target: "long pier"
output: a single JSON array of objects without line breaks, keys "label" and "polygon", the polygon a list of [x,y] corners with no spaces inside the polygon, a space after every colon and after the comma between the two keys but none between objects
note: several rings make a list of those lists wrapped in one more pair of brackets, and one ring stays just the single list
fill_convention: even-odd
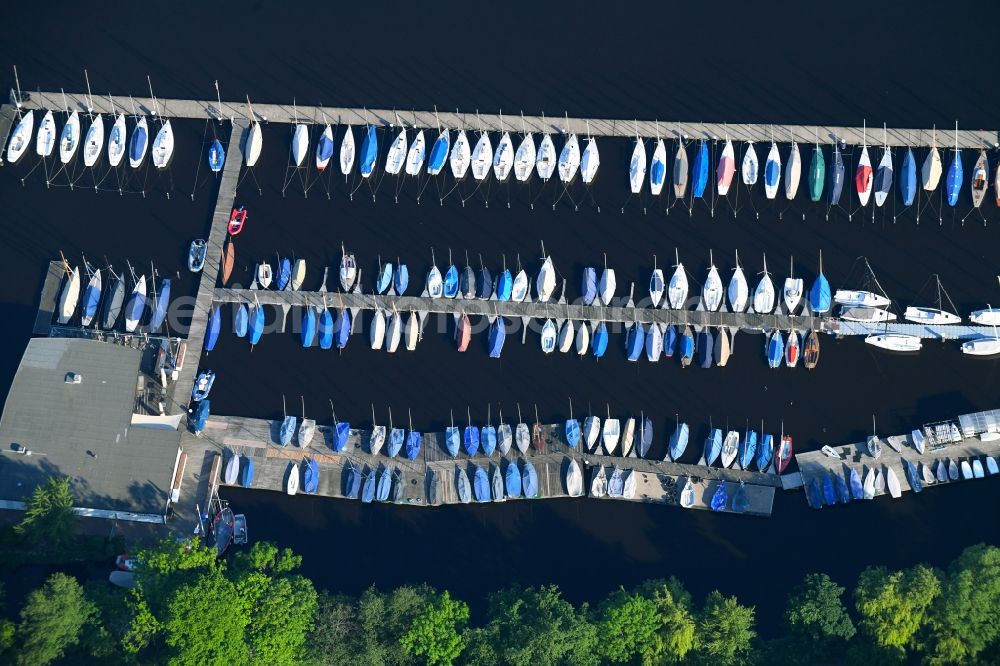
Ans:
[{"label": "long pier", "polygon": [[[930,128],[887,128],[884,141],[881,128],[780,124],[728,124],[666,120],[662,121],[525,115],[511,114],[471,113],[352,108],[283,104],[253,103],[256,119],[282,123],[302,122],[323,123],[324,116],[330,123],[360,125],[369,123],[431,129],[442,127],[498,132],[505,131],[543,133],[572,133],[602,137],[712,139],[728,137],[738,142],[797,142],[806,144],[842,141],[851,145],[928,146],[934,131]],[[197,119],[248,119],[249,110],[244,102],[208,100],[157,98],[155,107],[152,98],[132,97],[137,107],[145,115],[152,115],[157,107],[165,117]],[[23,107],[29,109],[64,111],[67,107],[83,111],[88,110],[87,95],[82,92],[65,92],[65,101],[61,91],[25,92]],[[944,147],[955,146],[967,149],[993,148],[1000,144],[1000,130],[958,130],[937,130],[937,144]],[[106,97],[96,96],[91,99],[93,112],[112,114],[112,105]],[[943,125],[952,123],[953,119],[943,119]]]},{"label": "long pier", "polygon": [[[310,447],[280,446],[278,436],[281,422],[239,417],[214,416],[210,418],[200,439],[188,433],[183,434],[184,449],[190,452],[221,450],[227,461],[232,454],[253,458],[255,473],[252,488],[285,492],[288,475],[294,471],[293,465],[307,458],[315,459],[320,469],[320,480],[316,495],[344,499],[348,469],[354,467],[364,475],[379,474],[387,467],[392,473],[394,502],[411,506],[431,506],[429,490],[432,477],[438,482],[437,505],[460,504],[455,485],[458,468],[465,470],[471,482],[477,464],[490,474],[495,466],[504,474],[508,465],[530,460],[535,467],[539,478],[539,499],[568,498],[564,477],[570,460],[576,460],[584,474],[584,496],[590,498],[590,480],[597,467],[602,465],[608,478],[615,467],[636,474],[636,493],[632,501],[678,506],[680,489],[690,476],[696,490],[695,509],[710,509],[710,501],[720,483],[745,484],[749,503],[746,515],[770,516],[775,490],[782,486],[779,475],[638,458],[603,455],[570,448],[563,437],[563,425],[542,425],[544,448],[539,452],[532,443],[523,455],[514,447],[504,456],[497,449],[491,457],[480,453],[472,458],[462,451],[453,459],[445,450],[443,432],[423,433],[420,455],[412,461],[401,455],[391,459],[383,452],[373,456],[368,449],[370,430],[352,429],[344,450],[338,454],[332,450],[333,428],[320,425]],[[735,486],[730,484],[729,497],[735,492]]]}]

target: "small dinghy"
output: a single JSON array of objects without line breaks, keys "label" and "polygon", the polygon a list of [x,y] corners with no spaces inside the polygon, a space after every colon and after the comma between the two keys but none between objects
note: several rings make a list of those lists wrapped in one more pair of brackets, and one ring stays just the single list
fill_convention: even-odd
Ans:
[{"label": "small dinghy", "polygon": [[935,483],[935,476],[929,465],[926,462],[921,465],[922,478],[924,485],[930,485]]},{"label": "small dinghy", "polygon": [[636,475],[633,470],[626,470],[623,474],[622,497],[624,499],[633,499],[635,496],[637,484]]},{"label": "small dinghy", "polygon": [[857,500],[865,499],[865,492],[861,480],[857,471],[852,467],[849,474],[851,498]]},{"label": "small dinghy", "polygon": [[899,179],[899,189],[902,202],[904,206],[909,206],[913,204],[915,198],[917,186],[916,163],[915,157],[912,148],[908,147],[903,163]]},{"label": "small dinghy", "polygon": [[384,502],[389,499],[391,488],[391,473],[389,467],[383,467],[382,471],[378,476],[378,480],[375,495],[375,501]]},{"label": "small dinghy", "polygon": [[795,314],[800,304],[804,288],[803,279],[794,277],[794,261],[790,259],[790,272],[789,277],[785,279],[783,289],[783,298],[787,314]]},{"label": "small dinghy", "polygon": [[844,183],[845,167],[840,149],[839,143],[835,142],[833,148],[832,164],[829,174],[829,202],[831,206],[838,205],[841,198]]},{"label": "small dinghy", "polygon": [[793,329],[789,331],[787,344],[785,348],[785,360],[787,367],[791,368],[796,366],[800,357],[799,336],[797,332]]},{"label": "small dinghy", "polygon": [[741,167],[741,175],[743,183],[748,186],[755,185],[758,179],[759,171],[759,161],[752,141],[747,143],[747,147],[744,156]]},{"label": "small dinghy", "polygon": [[897,476],[891,467],[886,467],[886,485],[891,497],[895,499],[899,498],[901,495],[901,486]]},{"label": "small dinghy", "polygon": [[608,455],[613,455],[619,443],[621,432],[621,427],[620,422],[617,418],[611,419],[610,414],[603,424],[602,433],[602,441]]},{"label": "small dinghy", "polygon": [[903,465],[908,484],[915,493],[919,493],[923,490],[922,478],[916,465],[906,458],[902,458]]},{"label": "small dinghy", "polygon": [[713,428],[705,442],[703,455],[699,463],[703,465],[712,466],[719,456],[722,450],[723,442],[723,434],[721,430],[717,428]]},{"label": "small dinghy", "polygon": [[524,497],[530,499],[538,498],[538,482],[536,469],[530,461],[525,460],[523,463],[522,478],[522,490]]},{"label": "small dinghy", "polygon": [[691,508],[694,506],[696,499],[695,490],[691,478],[687,477],[679,496],[679,503],[682,508]]},{"label": "small dinghy", "polygon": [[557,332],[555,324],[552,319],[547,319],[543,327],[541,335],[541,346],[543,353],[548,354],[552,353],[555,349],[556,345]]},{"label": "small dinghy", "polygon": [[220,140],[216,139],[210,145],[207,158],[210,170],[214,173],[217,173],[221,171],[224,165],[225,159],[225,151]]},{"label": "small dinghy", "polygon": [[826,173],[825,159],[823,151],[818,141],[818,137],[813,151],[809,169],[809,184],[810,200],[815,203],[820,201],[823,191]]},{"label": "small dinghy", "polygon": [[254,478],[254,465],[253,458],[249,456],[244,456],[244,463],[240,479],[241,486],[248,488],[252,487]]},{"label": "small dinghy", "polygon": [[607,478],[603,466],[598,466],[593,469],[591,477],[590,491],[589,492],[590,496],[599,498],[607,495]]},{"label": "small dinghy", "polygon": [[663,297],[665,289],[664,276],[662,270],[655,266],[656,259],[654,255],[654,268],[651,275],[649,283],[649,291],[651,303],[653,308],[659,307]]},{"label": "small dinghy", "polygon": [[503,479],[498,466],[494,465],[491,467],[490,478],[490,487],[493,501],[504,501],[505,499]]},{"label": "small dinghy", "polygon": [[488,337],[489,355],[492,358],[500,358],[501,356],[506,337],[506,323],[502,317],[497,317],[491,325]]},{"label": "small dinghy", "polygon": [[656,323],[651,323],[645,337],[645,348],[647,360],[651,362],[658,362],[662,354],[663,336],[660,325]]},{"label": "small dinghy", "polygon": [[401,428],[396,428],[392,427],[391,411],[390,413],[390,422],[388,440],[386,444],[386,453],[391,458],[397,457],[403,446],[405,439],[405,431]]},{"label": "small dinghy", "polygon": [[1000,473],[1000,468],[998,468],[998,464],[996,459],[992,456],[986,456],[986,466],[987,470],[990,475],[995,475]]},{"label": "small dinghy", "polygon": [[721,463],[724,468],[729,468],[736,459],[739,448],[739,434],[735,431],[730,429],[726,434],[721,451]]},{"label": "small dinghy", "polygon": [[786,199],[790,201],[795,199],[800,182],[801,176],[801,157],[798,144],[792,140],[787,166],[784,177],[784,188]]},{"label": "small dinghy", "polygon": [[539,301],[543,303],[548,302],[551,298],[556,286],[556,281],[555,270],[550,256],[545,256],[541,269],[536,279],[536,291]]},{"label": "small dinghy", "polygon": [[237,482],[239,474],[239,464],[240,460],[238,455],[228,451],[228,459],[224,471],[223,482],[227,485],[235,485]]},{"label": "small dinghy", "polygon": [[573,347],[576,329],[573,319],[566,319],[560,328],[557,340],[557,347],[561,353],[569,353]]},{"label": "small dinghy", "polygon": [[286,481],[285,488],[288,495],[293,496],[297,494],[299,486],[300,470],[298,463],[293,463],[290,467]]},{"label": "small dinghy", "polygon": [[506,468],[504,476],[506,492],[507,497],[516,498],[522,495],[521,473],[515,462],[508,462]]},{"label": "small dinghy", "polygon": [[593,267],[588,266],[584,269],[581,288],[583,305],[592,305],[597,297],[598,291],[598,285],[596,271]]},{"label": "small dinghy", "polygon": [[480,432],[478,428],[472,425],[471,420],[471,416],[467,411],[468,420],[468,424],[465,428],[463,434],[463,448],[467,455],[474,457],[479,450],[480,440],[479,436]]},{"label": "small dinghy", "polygon": [[740,442],[737,458],[737,465],[739,469],[750,470],[756,453],[758,436],[756,431],[747,430]]},{"label": "small dinghy", "polygon": [[359,495],[362,479],[361,470],[352,463],[348,462],[348,471],[344,493],[344,497],[348,499],[357,499]]},{"label": "small dinghy", "polygon": [[607,490],[607,495],[610,497],[621,497],[624,486],[624,482],[621,471],[618,467],[615,467],[611,477],[608,481]]},{"label": "small dinghy", "polygon": [[678,418],[677,425],[669,441],[668,452],[670,459],[675,462],[679,460],[685,451],[689,440],[689,428],[687,423],[681,423]]},{"label": "small dinghy", "polygon": [[584,418],[583,435],[584,439],[588,451],[594,452],[595,447],[601,432],[601,423],[599,417],[592,415]]},{"label": "small dinghy", "polygon": [[97,314],[101,296],[102,288],[102,275],[100,269],[93,271],[83,295],[81,303],[81,326],[88,327],[95,318]]},{"label": "small dinghy", "polygon": [[732,511],[736,513],[744,513],[747,509],[749,505],[749,500],[746,488],[744,482],[741,480],[733,497],[732,504]]},{"label": "small dinghy", "polygon": [[207,242],[203,239],[197,239],[192,241],[189,249],[188,260],[188,267],[191,272],[199,272],[203,269],[205,262],[207,250]]},{"label": "small dinghy", "polygon": [[957,463],[952,459],[947,459],[947,476],[950,481],[957,481],[959,478],[959,467]]},{"label": "small dinghy", "polygon": [[[217,342],[219,334],[221,330],[221,305],[215,304],[209,317],[208,328],[206,335],[205,350],[209,352],[213,351]],[[107,326],[104,328],[111,328],[111,326]]]},{"label": "small dinghy", "polygon": [[66,324],[72,317],[76,310],[79,301],[80,287],[81,281],[79,268],[75,267],[69,272],[68,265],[64,268],[67,272],[67,277],[61,292],[59,300],[59,314],[57,320],[58,324]]},{"label": "small dinghy", "polygon": [[703,198],[707,186],[709,161],[707,142],[704,138],[699,141],[699,147],[696,153],[693,165],[692,174],[693,183],[692,186],[692,196],[695,198]]},{"label": "small dinghy", "polygon": [[876,470],[873,468],[869,468],[867,473],[865,476],[863,486],[863,498],[867,500],[873,499],[876,493],[875,484]]},{"label": "small dinghy", "polygon": [[474,472],[473,479],[473,488],[476,501],[481,503],[491,501],[491,494],[488,476],[483,468],[477,465]]},{"label": "small dinghy", "polygon": [[783,473],[792,459],[793,451],[793,444],[791,436],[783,434],[781,437],[780,442],[775,459],[775,464],[778,474]]},{"label": "small dinghy", "polygon": [[159,331],[165,319],[169,302],[171,287],[171,280],[163,277],[160,284],[160,290],[158,294],[154,292],[153,297],[153,305],[149,325],[149,331],[155,333]]},{"label": "small dinghy", "polygon": [[318,488],[319,476],[319,470],[317,460],[310,458],[305,464],[303,471],[303,475],[302,490],[308,494],[315,494]]},{"label": "small dinghy", "polygon": [[249,313],[246,303],[234,304],[233,327],[233,333],[238,337],[242,338],[247,337],[249,321]]},{"label": "small dinghy", "polygon": [[565,481],[567,493],[570,497],[578,497],[583,495],[583,477],[579,465],[576,461],[571,459],[567,468],[565,476]]},{"label": "small dinghy", "polygon": [[[369,124],[364,138],[362,142],[361,150],[358,161],[359,172],[363,178],[369,178],[373,173],[378,160],[378,138],[376,126]],[[348,127],[348,131],[344,138],[344,144],[342,144],[341,157],[341,162],[342,170],[344,165],[344,146],[350,138],[352,150],[353,148],[353,135]],[[353,149],[350,156],[353,158]],[[345,175],[349,172],[349,168]]]},{"label": "small dinghy", "polygon": [[780,367],[784,356],[785,345],[782,333],[778,330],[774,330],[768,340],[766,348],[767,361],[770,368],[774,369]]},{"label": "small dinghy", "polygon": [[928,192],[934,191],[938,186],[942,173],[942,162],[936,142],[936,130],[932,135],[932,141],[927,155],[923,163],[921,171],[921,185],[924,190]]},{"label": "small dinghy", "polygon": [[822,490],[822,494],[825,505],[830,506],[835,505],[837,500],[835,483],[832,477],[827,473],[823,475]]},{"label": "small dinghy", "polygon": [[456,478],[455,485],[458,498],[461,503],[466,504],[470,503],[471,499],[471,486],[467,475],[464,469],[459,466],[456,470]]},{"label": "small dinghy", "polygon": [[986,192],[988,188],[988,176],[987,172],[988,164],[985,150],[981,149],[977,160],[974,166],[971,182],[971,195],[973,206],[978,209],[984,200]]},{"label": "small dinghy", "polygon": [[984,472],[983,467],[981,462],[978,458],[974,458],[972,462],[973,477],[977,479],[984,477]]},{"label": "small dinghy", "polygon": [[688,180],[688,157],[684,146],[683,137],[678,136],[678,147],[675,155],[672,173],[672,182],[675,198],[682,199],[686,193]]},{"label": "small dinghy", "polygon": [[[774,470],[772,465],[774,449],[774,439],[772,434],[764,434],[759,447],[756,462],[758,470],[762,473],[772,473]],[[762,431],[763,429],[763,421],[762,423]]]},{"label": "small dinghy", "polygon": [[685,325],[679,343],[679,349],[682,367],[687,367],[692,363],[695,350],[694,336],[689,325]]}]

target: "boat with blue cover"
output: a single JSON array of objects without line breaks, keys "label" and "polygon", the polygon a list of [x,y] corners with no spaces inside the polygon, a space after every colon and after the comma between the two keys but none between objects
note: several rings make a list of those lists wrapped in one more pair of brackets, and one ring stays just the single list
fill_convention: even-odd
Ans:
[{"label": "boat with blue cover", "polygon": [[501,474],[500,469],[497,465],[492,465],[490,471],[490,487],[493,501],[505,501],[503,478]]},{"label": "boat with blue cover", "polygon": [[316,309],[307,304],[303,309],[301,336],[302,347],[306,348],[311,347],[315,339],[317,319],[316,318]]},{"label": "boat with blue cover", "polygon": [[832,162],[832,166],[829,172],[829,203],[832,205],[838,205],[840,200],[844,185],[845,167],[840,149],[839,143],[835,141],[833,147]]},{"label": "boat with blue cover", "polygon": [[469,480],[465,470],[460,467],[456,468],[456,489],[458,497],[461,503],[466,504],[471,501],[471,489]]},{"label": "boat with blue cover", "polygon": [[248,488],[252,487],[253,483],[255,470],[254,465],[253,458],[249,456],[243,456],[244,462],[241,472],[240,483],[243,487]]},{"label": "boat with blue cover", "polygon": [[407,435],[406,444],[406,458],[412,461],[418,457],[421,449],[422,442],[422,438],[420,433],[412,430],[412,424],[411,429]]},{"label": "boat with blue cover", "polygon": [[768,340],[767,349],[767,359],[770,368],[780,368],[784,355],[785,348],[783,335],[780,330],[774,330]]},{"label": "boat with blue cover", "polygon": [[447,298],[453,299],[459,294],[459,275],[458,268],[452,263],[445,274],[443,286],[443,295]]},{"label": "boat with blue cover", "polygon": [[714,337],[709,328],[705,328],[699,333],[698,340],[698,348],[700,355],[700,367],[706,369],[711,367],[713,362],[714,342]]},{"label": "boat with blue cover", "polygon": [[200,373],[196,379],[192,392],[192,399],[197,402],[207,398],[214,384],[216,375],[212,370],[208,370]]},{"label": "boat with blue cover", "polygon": [[171,287],[171,281],[167,278],[161,279],[159,294],[154,294],[154,305],[150,319],[149,326],[150,332],[157,332],[161,327],[165,319],[169,302]]},{"label": "boat with blue cover", "polygon": [[192,430],[196,436],[200,436],[204,429],[210,414],[210,400],[206,399],[198,403],[198,406],[195,410],[192,420]]},{"label": "boat with blue cover", "polygon": [[393,275],[393,264],[390,262],[386,262],[382,267],[377,279],[376,288],[378,294],[385,294],[392,283]]},{"label": "boat with blue cover", "polygon": [[680,349],[681,363],[682,367],[686,367],[690,365],[693,360],[695,349],[695,345],[694,336],[689,326],[685,325],[680,341]]},{"label": "boat with blue cover", "polygon": [[758,435],[756,431],[747,430],[740,444],[737,457],[737,461],[740,467],[744,470],[750,470],[751,466],[753,462],[757,447]]},{"label": "boat with blue cover", "polygon": [[824,153],[818,141],[818,136],[813,152],[809,170],[809,182],[810,198],[812,202],[819,202],[821,198],[826,178],[826,171]]},{"label": "boat with blue cover", "polygon": [[851,500],[851,493],[843,475],[838,473],[835,477],[838,500],[843,504],[848,504]]},{"label": "boat with blue cover", "polygon": [[233,331],[236,336],[244,339],[248,335],[249,315],[247,305],[243,303],[239,303],[234,306]]},{"label": "boat with blue cover", "polygon": [[678,420],[675,430],[671,436],[668,449],[670,457],[674,462],[678,461],[686,449],[689,438],[689,428],[686,423],[682,423]]},{"label": "boat with blue cover", "polygon": [[359,161],[359,171],[364,178],[370,177],[375,167],[378,157],[378,142],[377,131],[374,125],[369,124],[366,135],[363,141]]},{"label": "boat with blue cover", "polygon": [[909,206],[913,204],[915,197],[918,182],[917,178],[915,157],[912,148],[908,147],[903,163],[899,179],[899,188],[902,201],[905,206]]},{"label": "boat with blue cover", "polygon": [[570,418],[567,419],[565,423],[565,435],[567,442],[570,447],[575,449],[579,445],[581,438],[580,422],[572,416],[572,404],[570,401]]},{"label": "boat with blue cover", "polygon": [[490,300],[494,292],[494,282],[492,274],[486,266],[482,262],[481,256],[480,258],[481,266],[479,275],[477,297],[481,300]]},{"label": "boat with blue cover", "polygon": [[359,468],[348,460],[348,467],[344,494],[346,499],[357,499],[359,494],[361,483],[361,473]]},{"label": "boat with blue cover", "polygon": [[824,314],[829,312],[832,307],[832,297],[830,285],[823,271],[822,264],[822,251],[820,251],[819,262],[819,269],[818,274],[810,290],[809,297],[809,306],[813,314]]},{"label": "boat with blue cover", "polygon": [[508,269],[504,268],[497,281],[497,299],[502,302],[506,302],[511,300],[513,285],[513,279],[512,275]]},{"label": "boat with blue cover", "polygon": [[487,502],[491,501],[491,493],[489,480],[487,474],[483,468],[477,465],[474,473],[473,486],[475,497],[477,502]]},{"label": "boat with blue cover", "polygon": [[607,485],[607,495],[610,497],[621,497],[623,493],[624,483],[622,473],[619,468],[615,467]]},{"label": "boat with blue cover", "polygon": [[467,420],[468,424],[465,428],[463,434],[463,448],[470,457],[475,456],[479,449],[480,442],[479,439],[479,429],[471,424],[471,414],[467,409]]},{"label": "boat with blue cover", "polygon": [[102,279],[101,272],[99,269],[92,272],[91,276],[81,301],[81,325],[85,327],[89,326],[97,313],[100,301],[102,288]]},{"label": "boat with blue cover", "polygon": [[831,506],[836,503],[836,493],[832,477],[828,474],[824,474],[822,488],[823,498],[826,505]]},{"label": "boat with blue cover", "polygon": [[286,258],[279,258],[278,264],[278,270],[276,278],[276,286],[279,291],[286,290],[288,289],[291,278],[291,262],[289,258],[285,257]]},{"label": "boat with blue cover", "polygon": [[631,362],[636,362],[642,354],[644,346],[645,336],[645,332],[642,324],[635,322],[629,330],[626,339],[626,349],[627,359]]},{"label": "boat with blue cover", "polygon": [[747,509],[749,505],[749,500],[747,491],[744,482],[740,480],[740,483],[734,494],[732,502],[732,511],[736,513],[744,513]]},{"label": "boat with blue cover", "polygon": [[369,505],[374,499],[376,487],[376,477],[375,470],[370,469],[364,477],[361,495],[361,502]]},{"label": "boat with blue cover", "polygon": [[913,491],[917,493],[921,492],[923,488],[921,476],[916,465],[906,458],[902,458],[903,463],[907,480],[909,483]]},{"label": "boat with blue cover", "polygon": [[331,349],[333,345],[334,329],[334,319],[329,309],[324,304],[324,308],[320,312],[318,322],[318,342],[321,349],[326,350]]},{"label": "boat with blue cover", "polygon": [[314,459],[309,459],[303,470],[303,477],[302,490],[309,494],[315,493],[318,487],[319,475],[318,462]]},{"label": "boat with blue cover", "polygon": [[220,140],[215,138],[209,148],[208,155],[208,163],[211,171],[217,173],[221,171],[224,165],[225,159],[225,151]]},{"label": "boat with blue cover", "polygon": [[851,494],[853,499],[856,500],[864,499],[864,491],[862,482],[858,473],[854,468],[850,468],[849,481]]},{"label": "boat with blue cover", "polygon": [[956,122],[956,138],[955,153],[947,173],[946,183],[948,204],[952,207],[956,206],[960,194],[962,182],[964,178],[964,173],[960,150],[958,146],[958,139],[957,134],[958,130]]},{"label": "boat with blue cover", "polygon": [[395,458],[399,453],[404,443],[405,437],[405,431],[401,428],[394,428],[392,424],[391,408],[389,409],[390,431],[388,441],[386,445],[386,453],[391,458]]},{"label": "boat with blue cover", "polygon": [[710,466],[717,460],[722,450],[723,444],[723,434],[720,428],[712,428],[709,437],[706,439],[702,458],[699,464]]},{"label": "boat with blue cover", "polygon": [[699,143],[699,147],[694,160],[692,172],[693,179],[692,194],[696,198],[702,198],[706,189],[708,180],[709,164],[709,159],[707,143],[705,139],[701,139]]},{"label": "boat with blue cover", "polygon": [[777,146],[772,137],[771,146],[766,161],[764,175],[765,194],[767,199],[774,199],[776,195],[780,180],[781,174],[781,159]]},{"label": "boat with blue cover", "polygon": [[538,482],[536,469],[530,461],[524,460],[521,479],[523,496],[529,499],[534,499],[538,497]]},{"label": "boat with blue cover", "polygon": [[806,487],[807,497],[807,501],[810,507],[816,509],[822,509],[824,505],[822,494],[816,478],[812,478]]},{"label": "boat with blue cover", "polygon": [[[773,459],[774,441],[773,435],[769,434],[765,434],[762,438],[757,457],[757,467],[759,472],[767,473]],[[763,422],[762,429],[763,431]]]},{"label": "boat with blue cover", "polygon": [[407,265],[400,263],[397,259],[397,266],[393,278],[393,284],[396,294],[401,296],[404,295],[408,287],[409,279],[408,269]]},{"label": "boat with blue cover", "polygon": [[221,305],[215,304],[212,309],[209,319],[206,336],[205,349],[208,352],[214,351],[221,329]]},{"label": "boat with blue cover", "polygon": [[728,502],[728,496],[727,492],[726,481],[722,480],[712,497],[710,504],[711,509],[717,512],[725,510]]},{"label": "boat with blue cover", "polygon": [[450,131],[446,128],[443,129],[439,128],[439,134],[433,145],[428,158],[427,171],[429,175],[438,175],[444,167],[450,152]]},{"label": "boat with blue cover", "polygon": [[348,342],[352,326],[351,321],[351,313],[349,309],[342,307],[338,311],[334,326],[334,341],[337,349],[344,349]]},{"label": "boat with blue cover", "polygon": [[679,336],[676,326],[672,324],[666,326],[664,331],[663,354],[666,358],[672,358],[677,347]]},{"label": "boat with blue cover", "polygon": [[492,358],[500,358],[505,341],[506,335],[506,323],[503,317],[497,316],[491,325],[488,337],[489,355]]},{"label": "boat with blue cover", "polygon": [[376,500],[380,502],[384,502],[388,500],[391,489],[391,474],[390,469],[386,466],[379,475],[376,491]]},{"label": "boat with blue cover", "polygon": [[609,336],[605,322],[601,321],[595,328],[592,343],[592,350],[595,358],[602,358],[607,349]]},{"label": "boat with blue cover", "polygon": [[486,456],[490,457],[496,448],[496,431],[495,427],[491,425],[488,414],[488,424],[482,427],[480,435],[480,443],[483,451]]},{"label": "boat with blue cover", "polygon": [[596,268],[588,266],[584,269],[581,288],[582,298],[583,305],[592,305],[597,297],[597,279]]},{"label": "boat with blue cover", "polygon": [[451,424],[452,425],[446,428],[445,437],[445,445],[447,451],[451,457],[456,457],[460,448],[461,436],[459,429],[454,426],[453,416],[452,414]]},{"label": "boat with blue cover", "polygon": [[248,327],[248,334],[251,345],[255,345],[259,343],[263,332],[265,321],[263,306],[256,302],[250,313]]},{"label": "boat with blue cover", "polygon": [[505,474],[505,479],[506,495],[509,497],[520,497],[522,492],[521,483],[521,473],[516,463],[512,461],[507,463]]}]

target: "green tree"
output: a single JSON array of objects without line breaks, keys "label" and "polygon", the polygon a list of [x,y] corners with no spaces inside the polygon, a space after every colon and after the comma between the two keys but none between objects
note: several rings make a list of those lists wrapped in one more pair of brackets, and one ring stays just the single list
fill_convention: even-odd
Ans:
[{"label": "green tree", "polygon": [[282,574],[291,572],[299,568],[302,562],[302,557],[294,554],[290,548],[280,549],[272,542],[257,542],[247,551],[239,551],[233,559],[233,570],[238,574],[248,571],[259,571],[271,574]]},{"label": "green tree", "polygon": [[76,529],[75,517],[72,511],[73,497],[68,476],[51,477],[43,484],[36,487],[28,500],[24,516],[14,529],[29,545],[36,546],[43,545],[48,553],[62,554],[75,537]]},{"label": "green tree", "polygon": [[922,564],[907,570],[891,572],[882,567],[871,567],[863,571],[854,592],[860,627],[872,644],[902,658],[907,648],[913,645],[915,636],[928,620],[928,613],[932,603],[940,592],[940,583],[934,571]]},{"label": "green tree", "polygon": [[243,638],[249,619],[244,601],[240,596],[235,585],[216,570],[200,576],[196,582],[179,588],[167,604],[167,611],[163,623],[166,645],[170,648],[169,663],[173,666],[240,666],[249,662],[247,646]]},{"label": "green tree", "polygon": [[975,662],[988,646],[1000,639],[1000,548],[981,544],[968,548],[952,563],[942,577],[941,592],[933,604],[929,618],[930,631],[928,657],[929,664],[958,664]]},{"label": "green tree", "polygon": [[698,621],[698,641],[697,655],[701,662],[724,666],[747,663],[753,659],[753,642],[756,636],[754,608],[741,605],[735,597],[724,597],[717,589],[708,595]]},{"label": "green tree", "polygon": [[600,607],[597,627],[601,654],[611,662],[624,663],[637,660],[644,664],[651,664],[665,651],[659,631],[662,627],[662,621],[655,602],[641,595],[618,590],[607,597]]},{"label": "green tree", "polygon": [[[11,648],[13,647],[15,640],[16,627],[15,623],[6,618],[6,609],[5,588],[3,582],[0,580],[0,657]],[[5,663],[1,659],[0,663]]]},{"label": "green tree", "polygon": [[597,628],[587,619],[588,611],[586,606],[578,610],[562,597],[557,586],[552,585],[535,588],[511,587],[490,595],[487,626],[467,631],[468,650],[463,654],[463,662],[480,666],[500,664],[514,666],[546,666],[558,664],[589,665],[599,662]]},{"label": "green tree", "polygon": [[17,631],[20,643],[17,655],[17,663],[34,666],[43,666],[61,657],[67,649],[76,645],[79,641],[81,630],[96,612],[92,605],[85,597],[83,589],[73,577],[60,573],[54,573],[42,587],[29,593],[20,614],[21,621]]},{"label": "green tree", "polygon": [[461,653],[465,644],[461,634],[469,618],[469,607],[462,601],[452,600],[449,592],[445,591],[415,618],[410,628],[401,639],[402,645],[414,655],[422,657],[430,666],[451,664]]},{"label": "green tree", "polygon": [[301,663],[306,637],[311,629],[317,606],[317,596],[311,581],[300,576],[287,578],[269,579],[263,592],[254,599],[250,612],[250,621],[247,627],[247,641],[251,657],[251,663],[266,666],[276,666]]},{"label": "green tree", "polygon": [[661,620],[659,635],[664,661],[672,662],[681,661],[696,644],[696,624],[690,595],[675,577],[665,580],[660,579],[646,581],[635,590],[655,603]]}]

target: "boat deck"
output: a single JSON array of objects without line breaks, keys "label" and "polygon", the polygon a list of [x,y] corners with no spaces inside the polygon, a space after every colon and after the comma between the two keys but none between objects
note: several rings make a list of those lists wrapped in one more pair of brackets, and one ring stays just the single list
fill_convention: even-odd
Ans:
[{"label": "boat deck", "polygon": [[[502,474],[509,464],[529,459],[535,467],[539,480],[539,498],[567,498],[564,480],[569,459],[576,460],[585,474],[585,490],[596,466],[604,465],[609,476],[614,466],[637,474],[637,491],[632,501],[677,505],[679,487],[689,475],[695,481],[697,500],[694,508],[708,509],[711,498],[720,482],[745,483],[750,503],[747,515],[770,516],[775,492],[781,484],[780,476],[635,458],[587,454],[570,448],[561,437],[562,426],[544,425],[545,450],[540,452],[531,447],[522,455],[515,447],[504,457],[497,450],[489,459],[481,454],[471,458],[462,451],[453,459],[444,449],[444,433],[424,433],[420,455],[413,462],[402,456],[390,459],[382,452],[374,457],[366,451],[370,431],[352,429],[347,445],[340,454],[332,451],[332,427],[319,425],[312,444],[305,451],[294,445],[282,448],[278,443],[279,422],[248,418],[214,416],[209,418],[204,434],[199,439],[187,432],[181,437],[186,452],[197,460],[209,456],[238,454],[252,457],[255,464],[254,488],[283,492],[293,464],[307,458],[315,458],[321,470],[317,495],[343,499],[349,467],[354,466],[364,474],[379,473],[388,465],[394,476],[401,474],[405,489],[401,503],[414,506],[428,506],[431,474],[438,477],[438,504],[459,504],[455,487],[457,470],[461,466],[471,478],[477,464],[490,473],[492,467],[500,465]],[[730,498],[736,489],[730,485]]]},{"label": "boat deck", "polygon": [[[795,456],[802,478],[803,486],[807,486],[814,478],[822,485],[824,475],[842,475],[847,481],[850,467],[855,469],[863,481],[869,469],[892,469],[899,480],[902,492],[908,492],[912,490],[904,468],[903,459],[919,465],[928,465],[934,473],[939,463],[947,464],[948,460],[954,460],[959,466],[963,460],[971,464],[973,459],[979,459],[985,469],[985,456],[1000,457],[1000,440],[982,442],[977,436],[967,437],[957,442],[926,443],[924,455],[919,454],[913,446],[909,435],[893,435],[892,440],[900,443],[901,453],[897,452],[884,442],[887,438],[883,437],[882,453],[876,461],[868,454],[865,442],[846,444],[832,447],[840,454],[841,459],[832,458],[819,451],[806,452]],[[923,485],[923,490],[956,482],[949,481]],[[890,498],[887,492],[875,496]]]},{"label": "boat deck", "polygon": [[[558,134],[565,131],[583,135],[618,137],[650,137],[708,139],[730,137],[733,141],[787,142],[793,139],[802,144],[812,144],[818,140],[827,145],[837,138],[851,145],[860,145],[866,140],[864,127],[706,123],[681,121],[642,121],[592,118],[533,116],[525,115],[523,125],[529,132]],[[383,126],[403,124],[424,129],[450,128],[483,129],[493,132],[522,130],[522,117],[518,115],[509,115],[422,111],[399,112],[391,110],[297,105],[254,103],[253,108],[257,119],[281,123],[292,123],[296,113],[300,122],[321,123],[324,115],[330,123],[361,125],[372,123]],[[162,114],[167,117],[196,119],[247,118],[248,110],[243,101],[219,103],[215,100],[175,99],[156,98]],[[929,145],[932,134],[931,128],[888,128],[886,142],[891,146],[912,146]],[[959,130],[957,140],[960,148],[993,148],[1000,140],[997,130]],[[32,92],[24,102],[25,108],[65,110],[61,91]],[[65,96],[71,108],[86,110],[86,93],[66,91]],[[152,115],[154,106],[151,98],[133,97],[136,107],[148,115]],[[96,96],[93,101],[95,113],[111,113],[110,101]],[[955,144],[955,132],[938,131],[938,144],[946,147]],[[869,145],[882,145],[882,132],[874,127],[866,131]]]}]

